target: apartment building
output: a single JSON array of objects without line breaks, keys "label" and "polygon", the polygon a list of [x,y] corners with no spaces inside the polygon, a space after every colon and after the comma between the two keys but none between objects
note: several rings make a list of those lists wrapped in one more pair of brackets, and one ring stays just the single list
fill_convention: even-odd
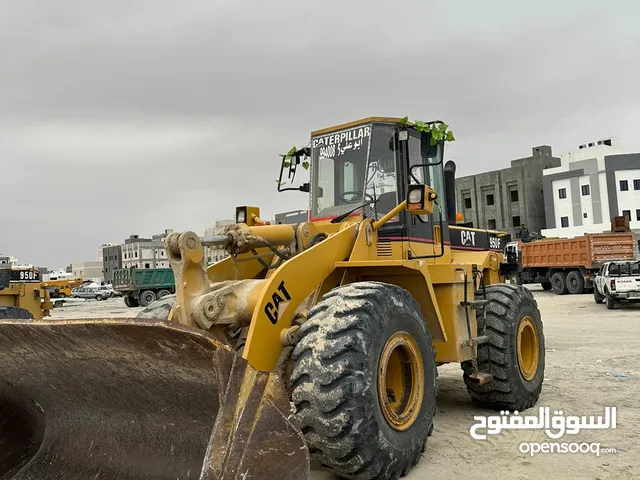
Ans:
[{"label": "apartment building", "polygon": [[[609,137],[596,142],[580,145],[578,149],[561,155],[561,166],[545,171],[543,178],[545,203],[546,229],[541,233],[548,237],[568,238],[589,233],[609,232],[613,216],[628,216],[631,228],[640,239],[640,153],[630,153],[621,149],[619,137]],[[640,240],[638,240],[638,251],[640,255]]]},{"label": "apartment building", "polygon": [[174,231],[171,229],[167,229],[162,233],[154,235],[150,238],[142,238],[137,235],[131,235],[121,246],[121,256],[122,268],[142,268],[146,269],[157,268],[169,268],[169,264],[164,244],[167,235]]},{"label": "apartment building", "polygon": [[[220,261],[229,256],[229,255],[224,249],[216,247],[209,247],[205,246],[204,250],[206,262],[207,265]],[[204,233],[204,236],[218,235],[223,233],[224,227],[235,224],[235,219],[224,219],[222,220],[217,220],[214,226],[206,229]]]},{"label": "apartment building", "polygon": [[15,266],[19,265],[19,262],[17,258],[12,256],[7,256],[0,254],[0,266],[4,267],[8,267]]},{"label": "apartment building", "polygon": [[276,224],[295,224],[304,222],[308,221],[308,210],[295,210],[293,211],[283,212],[275,215],[275,220]]},{"label": "apartment building", "polygon": [[101,260],[99,261],[92,261],[76,262],[72,263],[72,277],[90,281],[98,283],[102,283],[103,279],[103,273],[102,275],[103,265]]},{"label": "apartment building", "polygon": [[104,244],[99,248],[99,257],[102,258],[103,266],[103,274],[104,278],[107,283],[112,283],[114,271],[122,268],[122,246],[114,243],[110,243]]},{"label": "apartment building", "polygon": [[551,147],[546,145],[532,147],[531,156],[513,160],[510,167],[502,169],[459,178],[456,179],[456,211],[464,217],[458,224],[476,228],[482,228],[509,232],[513,238],[518,238],[520,226],[526,224],[530,232],[539,232],[545,228],[545,208],[543,190],[543,172],[547,169],[561,166],[561,159],[553,156]]}]

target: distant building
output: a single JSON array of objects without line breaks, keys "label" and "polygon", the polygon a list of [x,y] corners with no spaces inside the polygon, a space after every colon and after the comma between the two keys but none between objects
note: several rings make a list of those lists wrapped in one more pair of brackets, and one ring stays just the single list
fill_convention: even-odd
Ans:
[{"label": "distant building", "polygon": [[[229,255],[224,249],[217,247],[209,247],[205,246],[204,248],[206,263],[208,265],[220,261],[229,256]],[[235,219],[225,219],[216,221],[215,226],[205,229],[204,236],[209,236],[223,234],[225,227],[235,224]]]},{"label": "distant building", "polygon": [[551,146],[543,145],[532,148],[531,156],[511,161],[511,167],[499,170],[463,177],[456,179],[456,211],[463,214],[463,220],[456,222],[467,226],[509,232],[513,238],[518,238],[521,225],[525,223],[530,232],[541,232],[545,227],[545,207],[543,191],[543,170],[560,166],[561,158],[553,157]]},{"label": "distant building", "polygon": [[115,270],[122,268],[122,246],[114,243],[102,245],[99,250],[99,254],[101,255],[103,266],[103,275],[106,282],[111,284],[113,281],[113,274]]},{"label": "distant building", "polygon": [[102,270],[102,261],[86,261],[84,262],[76,262],[72,263],[72,276],[75,278],[79,278],[93,282],[100,283],[103,281]]},{"label": "distant building", "polygon": [[275,215],[275,224],[295,224],[309,221],[308,220],[308,210],[295,210],[281,213]]},{"label": "distant building", "polygon": [[5,266],[3,267],[12,266],[18,266],[19,262],[17,258],[12,256],[7,256],[0,254],[0,266]]},{"label": "distant building", "polygon": [[[559,167],[545,171],[543,179],[546,211],[546,229],[541,233],[548,237],[570,238],[588,233],[597,233],[610,231],[612,218],[616,216],[625,216],[629,218],[630,228],[640,237],[640,153],[631,153],[621,150],[618,137],[612,137],[582,145],[578,149],[562,155],[562,161]],[[640,238],[637,245],[640,254]]]},{"label": "distant building", "polygon": [[165,268],[169,267],[169,263],[164,245],[165,238],[174,231],[171,229],[166,229],[163,233],[154,235],[150,238],[141,238],[137,235],[131,235],[121,247],[121,256],[122,268],[138,268],[142,269],[161,268]]},{"label": "distant building", "polygon": [[59,270],[54,270],[47,273],[42,277],[44,281],[62,280],[65,279],[73,278],[73,274],[71,272],[67,272],[66,269],[57,269]]}]

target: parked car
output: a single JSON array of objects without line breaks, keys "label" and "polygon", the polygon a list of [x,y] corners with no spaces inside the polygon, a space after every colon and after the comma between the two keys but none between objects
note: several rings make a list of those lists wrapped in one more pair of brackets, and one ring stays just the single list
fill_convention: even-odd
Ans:
[{"label": "parked car", "polygon": [[110,295],[107,291],[101,290],[97,287],[80,287],[72,291],[71,298],[77,298],[94,299],[100,301],[106,299],[110,297]]},{"label": "parked car", "polygon": [[106,285],[103,285],[96,287],[98,291],[104,292],[107,297],[105,298],[111,298],[115,297],[117,293],[113,288],[112,286]]},{"label": "parked car", "polygon": [[595,280],[594,299],[596,303],[602,303],[606,301],[606,305],[608,309],[613,309],[616,302],[640,302],[640,261],[611,261],[604,264],[598,273]]}]

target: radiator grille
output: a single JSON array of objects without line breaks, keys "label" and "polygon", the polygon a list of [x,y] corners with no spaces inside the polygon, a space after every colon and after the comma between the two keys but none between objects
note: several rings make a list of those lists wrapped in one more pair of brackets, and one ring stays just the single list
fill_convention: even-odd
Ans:
[{"label": "radiator grille", "polygon": [[378,246],[377,253],[379,257],[388,257],[392,256],[392,248],[391,241],[379,239],[378,242]]}]

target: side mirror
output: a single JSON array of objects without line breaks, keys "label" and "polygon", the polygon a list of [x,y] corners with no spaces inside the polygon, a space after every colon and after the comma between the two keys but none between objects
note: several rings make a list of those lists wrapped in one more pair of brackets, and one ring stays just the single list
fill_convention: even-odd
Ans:
[{"label": "side mirror", "polygon": [[430,186],[419,184],[407,185],[406,210],[415,215],[429,215],[434,213],[434,201],[438,198],[436,193]]},{"label": "side mirror", "polygon": [[421,157],[425,160],[428,158],[432,158],[436,156],[438,152],[437,148],[437,144],[435,145],[431,145],[431,134],[423,131],[421,134]]}]

